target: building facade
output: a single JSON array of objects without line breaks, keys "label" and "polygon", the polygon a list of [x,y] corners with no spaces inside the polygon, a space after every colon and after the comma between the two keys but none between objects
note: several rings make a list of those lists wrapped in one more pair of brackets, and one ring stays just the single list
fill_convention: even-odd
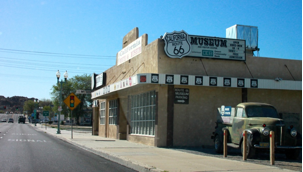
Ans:
[{"label": "building facade", "polygon": [[[158,147],[185,146],[214,146],[211,136],[217,122],[217,108],[223,105],[235,107],[240,102],[262,102],[274,105],[280,113],[293,114],[300,122],[299,132],[301,133],[302,109],[302,60],[294,60],[258,57],[254,57],[252,51],[245,49],[245,40],[243,52],[241,48],[242,40],[231,40],[241,42],[236,45],[224,39],[195,37],[185,38],[183,32],[167,34],[162,38],[157,39],[148,44],[148,35],[144,34],[139,37],[139,28],[135,28],[123,38],[122,50],[117,53],[116,60],[116,65],[100,74],[92,76],[93,121],[93,134],[114,139],[126,139],[130,141]],[[228,59],[216,56],[216,52],[227,54],[218,51],[221,46],[233,49],[228,46],[234,46],[242,53],[236,53]],[[188,48],[194,44],[199,48],[204,46],[215,51],[202,50],[202,58],[192,54],[199,51],[193,48],[189,53]],[[185,55],[180,57],[179,53]]]}]

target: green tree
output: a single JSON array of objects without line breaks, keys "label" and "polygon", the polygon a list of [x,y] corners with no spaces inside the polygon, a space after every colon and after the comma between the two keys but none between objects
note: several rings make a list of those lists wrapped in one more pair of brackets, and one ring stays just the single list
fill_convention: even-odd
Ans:
[{"label": "green tree", "polygon": [[[68,79],[65,83],[62,84],[62,105],[61,103],[62,109],[61,114],[65,114],[65,117],[70,116],[70,111],[63,101],[64,101],[64,99],[68,97],[70,93],[75,93],[77,89],[78,90],[90,90],[91,88],[91,75],[86,74],[81,75],[81,76],[77,75],[72,78]],[[91,95],[89,94],[85,94],[87,95],[75,95],[80,99],[81,103],[73,110],[73,115],[76,119],[77,124],[79,124],[79,119],[85,112],[84,110],[92,104]],[[53,85],[51,94],[54,107],[51,109],[55,112],[58,112],[59,102],[60,87],[60,83],[55,84],[57,85]]]},{"label": "green tree", "polygon": [[26,110],[28,115],[29,115],[34,112],[34,110],[37,106],[38,108],[38,103],[37,103],[32,100],[28,100],[24,102],[23,109],[25,112]]}]

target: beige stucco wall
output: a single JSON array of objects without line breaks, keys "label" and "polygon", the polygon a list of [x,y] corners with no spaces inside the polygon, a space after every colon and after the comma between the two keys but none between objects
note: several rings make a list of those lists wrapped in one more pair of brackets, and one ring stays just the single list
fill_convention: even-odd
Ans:
[{"label": "beige stucco wall", "polygon": [[216,118],[217,120],[217,108],[223,105],[234,106],[241,102],[242,94],[241,88],[229,88],[205,87],[175,86],[175,88],[188,88],[190,93],[189,98],[189,104],[174,104],[174,146],[212,146],[214,141],[210,139],[213,131],[214,133]]},{"label": "beige stucco wall", "polygon": [[302,133],[302,91],[279,90],[274,90],[254,89],[249,89],[248,92],[248,101],[257,102],[263,102],[268,103],[274,105],[278,112],[279,113],[294,113],[299,115],[299,119],[300,127],[295,129],[297,129],[299,133]]},{"label": "beige stucco wall", "polygon": [[143,36],[142,34],[142,53],[137,56],[134,57],[128,61],[123,63],[118,66],[114,66],[111,68],[105,71],[107,76],[106,83],[106,85],[112,84],[119,81],[140,73],[158,73],[158,59],[157,57],[158,41],[155,41],[147,45],[148,38],[148,34],[144,34]]}]

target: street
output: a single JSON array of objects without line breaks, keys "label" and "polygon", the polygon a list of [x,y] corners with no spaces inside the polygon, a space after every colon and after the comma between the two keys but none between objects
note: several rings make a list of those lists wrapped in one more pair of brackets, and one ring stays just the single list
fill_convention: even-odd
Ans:
[{"label": "street", "polygon": [[130,169],[79,148],[63,141],[57,138],[55,138],[40,131],[37,131],[27,124],[18,124],[18,114],[0,114],[0,120],[4,118],[8,119],[12,117],[14,119],[14,123],[10,123],[4,122],[0,123],[0,171],[6,172],[13,171],[11,172],[26,171],[42,171],[46,172],[63,171],[81,171],[85,172],[102,171],[134,171]]}]

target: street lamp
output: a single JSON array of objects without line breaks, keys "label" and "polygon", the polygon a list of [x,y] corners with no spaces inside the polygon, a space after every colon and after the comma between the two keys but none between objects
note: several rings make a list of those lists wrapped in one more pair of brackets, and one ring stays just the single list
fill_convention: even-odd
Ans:
[{"label": "street lamp", "polygon": [[37,121],[36,123],[37,115],[37,103],[40,101],[37,99],[38,98],[34,99],[35,105],[35,111],[34,109],[35,114],[34,112],[35,125],[36,126]]},{"label": "street lamp", "polygon": [[[56,74],[57,79],[57,83],[60,83],[60,88],[59,103],[60,107],[59,105],[60,108],[62,103],[62,84],[66,82],[67,82],[68,75],[67,70],[64,74],[64,76],[65,80],[63,81],[64,80],[59,81],[60,75],[59,69]],[[59,111],[58,122],[58,127],[57,134],[61,134],[60,129],[60,117],[61,113],[60,113],[62,109],[63,108],[61,108],[57,111]]]}]

